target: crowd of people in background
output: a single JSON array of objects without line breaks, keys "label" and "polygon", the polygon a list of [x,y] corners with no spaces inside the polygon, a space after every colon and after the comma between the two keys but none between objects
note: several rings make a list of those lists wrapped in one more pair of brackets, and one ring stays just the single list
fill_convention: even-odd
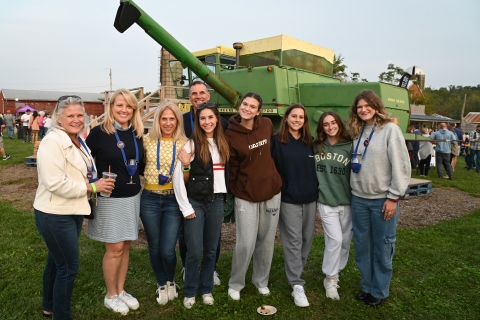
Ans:
[{"label": "crowd of people in background", "polygon": [[[389,296],[395,250],[399,201],[407,188],[412,170],[418,167],[421,177],[428,177],[433,155],[439,177],[452,179],[463,140],[469,142],[465,158],[469,172],[474,167],[480,173],[480,124],[464,139],[463,132],[453,124],[439,123],[437,130],[410,126],[407,131],[433,140],[406,142],[400,130],[377,95],[369,90],[361,91],[352,103],[347,125],[336,112],[325,112],[320,116],[315,132],[311,132],[307,110],[300,104],[293,104],[286,109],[277,133],[268,117],[262,117],[262,96],[250,91],[242,99],[237,113],[228,120],[221,116],[204,83],[195,80],[189,87],[191,111],[183,114],[175,103],[165,102],[157,106],[149,133],[145,134],[136,97],[125,88],[115,91],[106,107],[105,117],[99,125],[94,116],[87,117],[81,98],[73,95],[60,97],[52,114],[28,110],[16,119],[9,110],[0,119],[0,127],[6,128],[6,139],[12,139],[21,128],[24,142],[41,142],[37,157],[39,183],[34,204],[36,226],[49,251],[43,275],[43,316],[71,320],[71,299],[75,280],[79,267],[79,236],[84,218],[88,219],[87,237],[104,243],[105,251],[101,264],[107,292],[102,302],[106,308],[124,315],[141,307],[138,299],[126,292],[130,243],[138,238],[140,221],[145,231],[151,267],[156,281],[155,297],[158,304],[164,305],[178,297],[180,288],[175,281],[177,240],[183,267],[183,305],[187,310],[195,306],[197,293],[206,305],[214,305],[213,286],[221,283],[216,267],[220,254],[221,231],[227,199],[232,199],[237,235],[232,257],[227,294],[234,301],[240,301],[250,263],[253,257],[252,283],[260,295],[270,296],[269,282],[277,225],[280,229],[286,274],[294,305],[307,308],[309,304],[302,277],[314,239],[316,214],[321,219],[324,231],[325,247],[321,269],[324,275],[323,285],[327,299],[339,300],[340,274],[348,262],[352,237],[354,241],[356,266],[362,275],[356,300],[373,307],[381,306]],[[11,156],[4,151],[3,137],[0,133],[0,151],[5,161]]]}]

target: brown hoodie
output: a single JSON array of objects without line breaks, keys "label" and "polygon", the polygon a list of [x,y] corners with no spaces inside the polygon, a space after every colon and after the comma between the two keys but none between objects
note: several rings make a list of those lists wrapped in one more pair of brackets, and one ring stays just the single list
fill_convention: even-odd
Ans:
[{"label": "brown hoodie", "polygon": [[268,200],[281,191],[282,183],[281,178],[276,169],[270,150],[271,142],[270,140],[273,134],[273,125],[270,119],[256,116],[255,120],[253,130],[249,130],[240,124],[241,119],[240,115],[234,115],[229,120],[230,124],[225,133],[230,147],[229,174],[229,186],[230,190],[235,196],[248,201],[255,202],[260,202]]}]

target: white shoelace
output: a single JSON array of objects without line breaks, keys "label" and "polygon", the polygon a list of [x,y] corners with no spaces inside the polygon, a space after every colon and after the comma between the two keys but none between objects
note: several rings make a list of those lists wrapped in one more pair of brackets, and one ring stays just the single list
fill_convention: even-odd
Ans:
[{"label": "white shoelace", "polygon": [[294,289],[295,293],[299,296],[299,298],[303,299],[307,299],[305,292],[303,289],[304,288],[299,287],[295,287]]}]

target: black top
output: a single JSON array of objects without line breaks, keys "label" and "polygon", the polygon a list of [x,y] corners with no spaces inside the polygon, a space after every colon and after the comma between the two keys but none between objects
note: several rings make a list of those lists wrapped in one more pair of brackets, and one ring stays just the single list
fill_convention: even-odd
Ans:
[{"label": "black top", "polygon": [[[183,115],[184,129],[185,133],[188,138],[191,138],[193,131],[193,129],[192,120],[194,124],[195,116],[193,112],[193,107],[192,105],[190,112],[184,113]],[[220,117],[222,124],[223,129],[225,132],[229,124],[229,121],[222,116],[220,116]]]},{"label": "black top", "polygon": [[[139,168],[133,177],[134,184],[127,184],[130,180],[130,176],[127,171],[120,148],[118,148],[115,134],[108,134],[101,129],[101,125],[92,129],[86,140],[86,142],[91,151],[92,156],[95,158],[95,162],[99,178],[102,178],[102,172],[108,172],[110,167],[110,171],[117,174],[114,188],[111,197],[120,198],[136,196],[141,190],[139,174],[141,168]],[[127,159],[135,159],[136,152],[131,128],[125,131],[117,131],[120,140],[125,144],[124,150]],[[143,164],[144,151],[142,138],[136,138],[139,152],[139,166]]]},{"label": "black top", "polygon": [[271,147],[272,157],[275,163],[276,168],[282,179],[281,200],[283,202],[294,204],[306,204],[316,201],[318,196],[317,188],[318,184],[315,169],[315,163],[312,146],[309,147],[304,145],[300,138],[298,141],[289,134],[289,142],[285,144],[279,142],[278,135],[274,135],[271,139]]}]

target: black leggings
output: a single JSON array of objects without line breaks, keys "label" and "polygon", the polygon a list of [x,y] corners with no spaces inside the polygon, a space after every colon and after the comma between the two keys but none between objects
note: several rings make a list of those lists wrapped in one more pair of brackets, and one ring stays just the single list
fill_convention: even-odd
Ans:
[{"label": "black leggings", "polygon": [[431,155],[430,154],[427,158],[423,159],[421,159],[419,165],[420,175],[423,175],[428,176],[428,173],[430,169],[431,157]]}]

